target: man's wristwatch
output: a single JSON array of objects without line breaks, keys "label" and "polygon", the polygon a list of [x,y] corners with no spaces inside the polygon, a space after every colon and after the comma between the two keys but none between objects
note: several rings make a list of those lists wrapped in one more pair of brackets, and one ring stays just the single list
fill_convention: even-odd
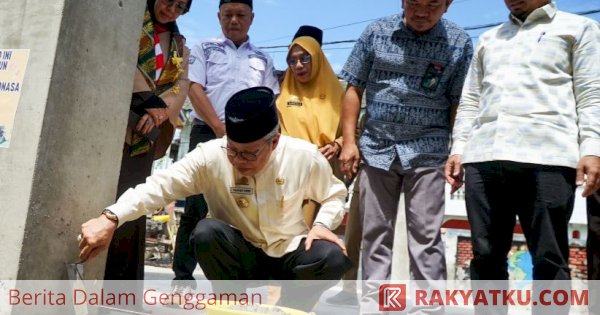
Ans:
[{"label": "man's wristwatch", "polygon": [[110,220],[114,222],[118,225],[119,220],[117,215],[113,212],[107,209],[104,209],[101,214],[103,215]]}]

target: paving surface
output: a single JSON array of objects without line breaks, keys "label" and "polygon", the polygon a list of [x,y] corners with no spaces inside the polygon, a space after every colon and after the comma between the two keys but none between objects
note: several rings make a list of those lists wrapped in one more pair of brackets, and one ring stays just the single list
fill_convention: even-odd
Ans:
[{"label": "paving surface", "polygon": [[[101,310],[100,314],[112,314],[116,315],[125,314],[132,314],[145,315],[143,314],[162,315],[209,314],[206,310],[196,310],[198,309],[187,310],[183,309],[178,306],[145,306],[143,310],[127,311],[112,309],[107,309]],[[325,300],[342,290],[341,282],[324,292],[313,312],[318,315],[350,315],[359,314],[359,307],[333,305],[326,303]],[[171,289],[169,285],[174,273],[168,268],[146,266],[145,273],[146,280],[145,285],[147,290],[150,286],[160,292],[169,293]],[[210,283],[206,281],[200,268],[197,268],[194,275],[197,280],[199,285],[198,292],[209,292],[210,288]],[[449,309],[444,314],[469,315],[473,313],[471,310],[465,308],[461,309]],[[257,288],[255,292],[266,295],[267,291],[266,287]],[[407,314],[405,313],[395,312],[390,314]],[[279,315],[286,315],[285,313],[281,313],[275,312]]]}]

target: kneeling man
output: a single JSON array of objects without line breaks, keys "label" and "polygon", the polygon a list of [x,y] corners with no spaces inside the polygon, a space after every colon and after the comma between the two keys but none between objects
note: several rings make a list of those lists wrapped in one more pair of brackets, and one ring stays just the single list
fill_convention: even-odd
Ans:
[{"label": "kneeling man", "polygon": [[[200,193],[205,196],[211,218],[199,221],[190,238],[198,262],[209,280],[339,280],[351,264],[346,256],[343,242],[332,231],[342,222],[346,192],[344,184],[333,176],[329,163],[314,145],[304,141],[280,135],[273,92],[263,86],[240,91],[232,96],[225,107],[226,136],[202,144],[168,169],[157,173],[147,179],[146,183],[125,192],[114,205],[106,208],[100,216],[83,224],[80,245],[80,259],[96,256],[99,251],[106,249],[116,228],[122,224],[158,209],[175,200]],[[332,281],[295,286],[283,285],[280,305],[309,310]],[[314,220],[302,212],[302,201],[310,199],[322,204]]]}]

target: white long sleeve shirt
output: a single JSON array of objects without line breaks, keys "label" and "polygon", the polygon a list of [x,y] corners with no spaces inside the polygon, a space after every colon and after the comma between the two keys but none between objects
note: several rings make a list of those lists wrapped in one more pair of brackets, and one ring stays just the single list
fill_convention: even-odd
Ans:
[{"label": "white long sleeve shirt", "polygon": [[503,160],[544,165],[575,167],[581,156],[590,155],[600,156],[600,26],[595,21],[575,15],[558,11],[554,2],[533,11],[523,23],[511,15],[509,21],[485,33],[481,37],[469,70],[457,114],[453,137],[452,154],[462,154],[462,162],[467,163]]},{"label": "white long sleeve shirt", "polygon": [[133,220],[170,202],[187,196],[202,193],[206,199],[211,217],[222,221],[241,231],[245,239],[272,257],[279,257],[296,249],[309,230],[302,211],[302,203],[306,198],[319,202],[321,206],[315,221],[333,229],[341,223],[344,211],[343,207],[347,191],[345,185],[334,177],[328,162],[314,145],[302,140],[281,136],[278,144],[265,167],[253,177],[245,177],[238,174],[229,161],[225,151],[220,147],[226,145],[226,138],[217,139],[202,144],[168,169],[157,173],[148,178],[145,183],[127,191],[119,198],[116,204],[106,208],[118,215],[120,225],[127,221]]}]

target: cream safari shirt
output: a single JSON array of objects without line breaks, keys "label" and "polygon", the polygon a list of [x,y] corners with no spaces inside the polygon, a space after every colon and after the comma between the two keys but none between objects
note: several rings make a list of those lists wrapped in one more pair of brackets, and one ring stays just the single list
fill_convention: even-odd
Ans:
[{"label": "cream safari shirt", "polygon": [[580,158],[586,155],[600,156],[600,25],[592,20],[557,10],[554,2],[535,10],[522,22],[511,16],[509,21],[485,33],[481,37],[468,73],[457,114],[454,128],[452,154],[462,154],[462,163],[470,163],[500,160],[575,168]]},{"label": "cream safari shirt", "polygon": [[115,213],[119,218],[119,225],[162,207],[172,201],[191,195],[204,194],[212,218],[220,220],[241,231],[245,239],[272,257],[279,257],[296,249],[309,230],[304,218],[302,207],[303,200],[311,199],[320,203],[321,207],[314,221],[333,229],[341,223],[344,212],[344,203],[347,192],[344,184],[333,175],[328,162],[315,146],[303,140],[293,138],[282,135],[277,146],[263,170],[252,177],[245,177],[238,174],[229,161],[225,151],[220,147],[226,145],[226,138],[216,139],[202,144],[168,169],[158,172],[147,179],[146,183],[128,190],[118,199],[117,203],[107,208]]}]

